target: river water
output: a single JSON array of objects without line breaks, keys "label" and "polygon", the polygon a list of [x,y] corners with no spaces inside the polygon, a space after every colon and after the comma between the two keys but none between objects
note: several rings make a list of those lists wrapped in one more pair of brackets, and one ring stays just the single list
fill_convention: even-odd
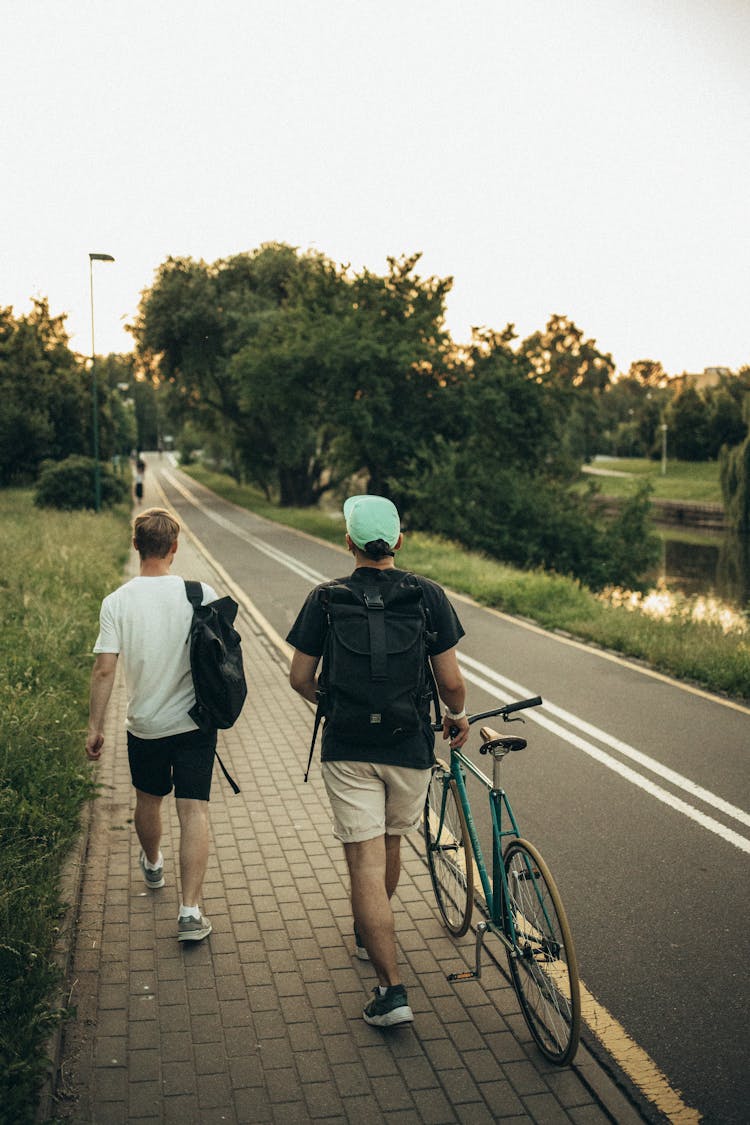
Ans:
[{"label": "river water", "polygon": [[658,569],[648,577],[654,582],[658,581],[672,591],[688,595],[702,594],[715,596],[735,608],[747,609],[750,602],[750,539],[731,533],[707,535],[704,541],[686,542],[670,536],[669,528],[659,527],[658,531],[662,540],[662,557]]}]

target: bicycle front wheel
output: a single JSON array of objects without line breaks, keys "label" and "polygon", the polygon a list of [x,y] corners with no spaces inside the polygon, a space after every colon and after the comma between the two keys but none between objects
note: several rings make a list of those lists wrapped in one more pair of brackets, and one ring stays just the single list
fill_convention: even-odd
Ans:
[{"label": "bicycle front wheel", "polygon": [[576,957],[569,925],[559,893],[545,861],[535,847],[524,840],[516,839],[509,844],[503,856],[508,886],[508,909],[515,934],[515,948],[508,953],[511,975],[524,1017],[535,1041],[546,1058],[557,1065],[564,1065],[572,1061],[578,1045],[580,1030],[580,992]]},{"label": "bicycle front wheel", "polygon": [[473,904],[473,869],[468,833],[462,808],[457,796],[455,783],[445,763],[438,761],[432,772],[424,809],[423,829],[428,863],[437,904],[445,925],[454,936],[462,936],[469,928]]}]

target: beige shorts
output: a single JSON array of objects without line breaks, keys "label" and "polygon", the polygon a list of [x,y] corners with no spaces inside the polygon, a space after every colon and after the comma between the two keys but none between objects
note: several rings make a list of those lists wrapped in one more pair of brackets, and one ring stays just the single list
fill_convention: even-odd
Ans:
[{"label": "beige shorts", "polygon": [[383,835],[403,835],[415,830],[420,822],[431,774],[430,770],[352,761],[328,761],[322,763],[322,772],[334,820],[334,836],[344,843],[362,842]]}]

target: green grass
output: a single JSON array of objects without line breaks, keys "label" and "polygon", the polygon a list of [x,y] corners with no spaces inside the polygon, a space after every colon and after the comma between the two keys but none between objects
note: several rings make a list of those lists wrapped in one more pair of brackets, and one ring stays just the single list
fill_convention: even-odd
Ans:
[{"label": "green grass", "polygon": [[719,467],[717,462],[686,462],[668,459],[666,475],[661,476],[661,463],[645,459],[615,459],[610,460],[597,460],[591,467],[600,470],[610,470],[627,473],[627,477],[605,476],[586,474],[586,479],[594,479],[599,483],[601,494],[620,498],[630,495],[636,483],[647,478],[653,486],[653,498],[698,503],[723,503],[719,479]]},{"label": "green grass", "polygon": [[[741,700],[750,700],[750,634],[724,634],[717,625],[699,624],[680,617],[662,621],[619,607],[607,605],[579,582],[553,573],[520,571],[441,539],[416,532],[407,534],[398,558],[401,565],[421,573],[488,606],[532,620],[547,629],[565,632],[582,640],[642,661],[655,669]],[[267,502],[252,486],[238,486],[228,477],[197,465],[185,468],[192,477],[224,497],[267,518],[304,531],[332,543],[343,545],[344,529],[341,512],[324,513],[317,509],[281,509]]]},{"label": "green grass", "polygon": [[62,865],[80,830],[80,810],[95,789],[83,749],[88,710],[88,682],[101,598],[119,583],[128,542],[127,513],[64,513],[34,509],[30,491],[0,490],[0,533],[5,551],[0,579],[0,681],[4,686],[0,699],[0,992],[0,1118],[18,1123],[33,1122],[38,1089],[46,1064],[44,1051],[50,1032],[63,1015],[57,992],[59,973],[53,954],[62,907],[59,888]]}]

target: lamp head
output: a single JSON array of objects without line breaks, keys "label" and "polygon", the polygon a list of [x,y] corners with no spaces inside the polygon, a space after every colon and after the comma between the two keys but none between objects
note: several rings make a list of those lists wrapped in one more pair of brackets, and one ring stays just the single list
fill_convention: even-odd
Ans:
[{"label": "lamp head", "polygon": [[114,257],[108,254],[102,253],[93,253],[89,252],[89,257],[91,261],[97,260],[98,261],[104,261],[113,262],[115,261]]}]

